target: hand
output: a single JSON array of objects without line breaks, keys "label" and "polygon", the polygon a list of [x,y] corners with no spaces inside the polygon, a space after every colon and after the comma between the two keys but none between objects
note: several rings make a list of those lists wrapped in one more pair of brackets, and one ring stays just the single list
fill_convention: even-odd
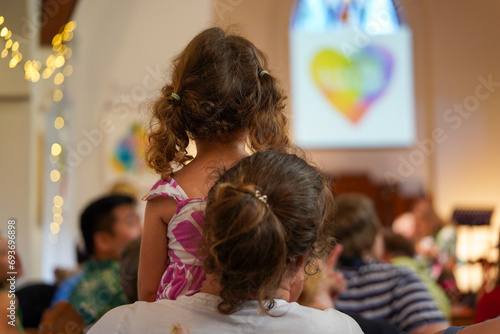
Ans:
[{"label": "hand", "polygon": [[48,309],[44,312],[38,333],[41,334],[58,334],[62,333],[71,334],[81,334],[86,325],[83,319],[73,306],[68,301],[61,301],[54,305],[53,307]]},{"label": "hand", "polygon": [[333,249],[329,257],[326,262],[325,267],[326,279],[328,286],[330,296],[333,302],[337,299],[339,295],[345,291],[347,287],[347,282],[344,277],[342,273],[336,270],[336,266],[339,258],[343,250],[343,245],[336,245]]}]

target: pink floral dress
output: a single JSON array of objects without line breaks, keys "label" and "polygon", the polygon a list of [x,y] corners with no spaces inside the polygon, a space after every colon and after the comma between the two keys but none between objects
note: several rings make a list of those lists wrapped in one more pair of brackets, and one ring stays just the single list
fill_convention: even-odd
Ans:
[{"label": "pink floral dress", "polygon": [[149,200],[158,196],[163,196],[173,198],[178,204],[177,210],[168,224],[166,237],[168,241],[168,265],[161,279],[158,289],[156,299],[166,299],[175,300],[177,297],[185,295],[189,296],[198,293],[205,279],[205,275],[202,265],[202,259],[199,253],[199,246],[203,239],[202,232],[204,221],[204,214],[207,198],[189,198],[181,187],[171,177],[166,180],[159,180],[143,198],[143,200]]}]

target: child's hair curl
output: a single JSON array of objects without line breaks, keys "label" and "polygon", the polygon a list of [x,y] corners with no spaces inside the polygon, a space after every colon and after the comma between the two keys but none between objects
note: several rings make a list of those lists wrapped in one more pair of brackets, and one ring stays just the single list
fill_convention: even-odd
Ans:
[{"label": "child's hair curl", "polygon": [[218,307],[220,312],[230,314],[238,310],[244,301],[250,299],[257,299],[260,307],[264,312],[275,305],[273,297],[282,282],[295,266],[298,260],[303,256],[306,266],[312,264],[314,259],[323,258],[328,255],[333,244],[332,223],[333,199],[328,182],[321,173],[296,155],[271,151],[261,151],[241,160],[224,173],[209,193],[205,217],[203,254],[206,273],[216,274],[222,289],[220,295],[223,300]]},{"label": "child's hair curl", "polygon": [[205,30],[196,36],[174,60],[171,82],[162,88],[161,95],[153,105],[151,122],[148,134],[150,143],[146,153],[146,159],[149,166],[166,178],[172,174],[174,165],[183,165],[193,159],[186,151],[190,139],[212,142],[230,142],[242,134],[248,134],[248,145],[253,151],[286,147],[290,143],[288,135],[289,126],[285,110],[285,97],[276,79],[266,71],[268,65],[265,55],[248,40],[239,36],[226,34],[224,30],[215,27]]}]

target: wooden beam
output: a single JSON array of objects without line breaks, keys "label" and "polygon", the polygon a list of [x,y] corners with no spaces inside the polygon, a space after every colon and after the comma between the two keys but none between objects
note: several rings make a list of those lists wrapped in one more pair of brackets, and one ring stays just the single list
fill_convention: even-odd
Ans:
[{"label": "wooden beam", "polygon": [[41,44],[51,46],[53,37],[60,32],[61,28],[70,20],[77,3],[77,0],[41,0],[41,23],[40,39]]}]

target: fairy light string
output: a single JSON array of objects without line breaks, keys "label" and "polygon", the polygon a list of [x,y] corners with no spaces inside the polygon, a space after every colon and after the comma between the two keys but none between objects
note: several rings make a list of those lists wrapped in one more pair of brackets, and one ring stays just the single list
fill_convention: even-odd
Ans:
[{"label": "fairy light string", "polygon": [[[52,42],[52,53],[43,61],[25,59],[23,68],[25,75],[25,79],[30,82],[37,83],[40,79],[47,80],[52,79],[55,88],[51,99],[56,103],[62,101],[63,97],[63,93],[60,87],[73,72],[72,66],[67,64],[67,60],[72,57],[72,49],[66,44],[73,39],[76,26],[76,21],[70,21],[61,28],[60,32],[53,37]],[[13,32],[6,26],[4,16],[0,16],[0,49],[1,47],[1,37],[5,41],[3,50],[0,53],[0,58],[8,60],[8,64],[10,68],[15,68],[22,65],[23,60],[23,55],[20,49],[20,43],[13,36]],[[50,232],[49,238],[51,242],[56,243],[63,222],[62,209],[64,200],[60,193],[53,196],[52,221],[49,226]],[[50,181],[54,183],[61,183],[63,173],[59,168],[58,164],[60,156],[64,154],[64,145],[56,142],[51,145],[49,161],[52,163],[53,167],[49,173]],[[54,124],[56,134],[64,128],[65,124],[65,119],[60,115],[55,119]]]}]

